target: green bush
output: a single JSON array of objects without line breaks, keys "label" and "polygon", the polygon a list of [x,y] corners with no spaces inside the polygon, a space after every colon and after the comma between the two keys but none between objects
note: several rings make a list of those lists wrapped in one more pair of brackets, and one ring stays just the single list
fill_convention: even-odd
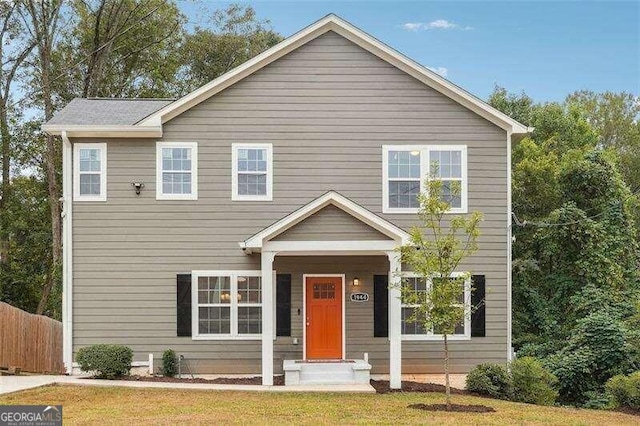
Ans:
[{"label": "green bush", "polygon": [[487,363],[478,365],[471,370],[467,376],[466,381],[466,387],[469,391],[488,396],[501,399],[510,399],[512,392],[512,384],[509,374],[503,365]]},{"label": "green bush", "polygon": [[133,356],[132,350],[128,347],[121,345],[99,344],[82,348],[77,352],[76,360],[84,372],[96,372],[96,378],[111,379],[129,374]]},{"label": "green bush", "polygon": [[560,403],[582,406],[587,403],[594,395],[603,393],[605,383],[612,377],[619,374],[626,374],[637,369],[637,361],[635,353],[629,339],[629,334],[623,323],[609,312],[596,312],[578,321],[572,335],[561,350],[544,359],[545,366],[559,379]]},{"label": "green bush", "polygon": [[558,384],[557,378],[543,367],[543,365],[536,359],[532,357],[524,357],[515,359],[510,365],[510,370],[512,382],[512,401],[522,402],[540,405],[553,405],[558,397],[558,392],[556,388]]},{"label": "green bush", "polygon": [[168,349],[163,352],[162,361],[162,374],[167,377],[174,377],[177,372],[177,358],[175,353],[172,349]]},{"label": "green bush", "polygon": [[611,397],[615,406],[629,407],[640,411],[640,371],[636,371],[628,376],[618,375],[611,378],[605,385],[606,390]]}]

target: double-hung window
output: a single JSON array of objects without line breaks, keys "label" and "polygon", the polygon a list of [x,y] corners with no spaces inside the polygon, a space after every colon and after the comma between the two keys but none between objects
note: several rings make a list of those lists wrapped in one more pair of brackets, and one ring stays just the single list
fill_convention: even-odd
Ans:
[{"label": "double-hung window", "polygon": [[107,148],[106,143],[74,143],[74,199],[80,201],[106,201],[107,165]]},{"label": "double-hung window", "polygon": [[272,144],[232,144],[232,200],[237,201],[272,201],[272,196],[273,169],[272,164]]},{"label": "double-hung window", "polygon": [[193,142],[157,142],[156,145],[156,199],[163,200],[197,200],[197,143]]},{"label": "double-hung window", "polygon": [[[425,329],[424,323],[417,321],[412,321],[416,309],[416,305],[402,303],[401,322],[401,330],[402,338],[406,340],[438,340],[443,338],[441,330],[433,329]],[[471,338],[471,321],[470,317],[471,305],[471,282],[469,278],[461,283],[464,288],[457,306],[463,309],[465,313],[464,318],[455,328],[453,334],[448,334],[448,339],[453,340],[465,340]],[[430,292],[434,286],[438,285],[438,279],[433,279],[417,276],[410,273],[405,273],[403,279],[403,285],[411,287],[416,292]],[[452,276],[460,276],[461,274],[455,272]]]},{"label": "double-hung window", "polygon": [[195,339],[253,339],[260,338],[262,331],[262,288],[260,271],[192,271],[192,283],[193,335]]},{"label": "double-hung window", "polygon": [[450,213],[467,213],[467,179],[466,146],[458,145],[427,146],[390,145],[383,147],[383,213],[417,213],[419,209],[418,194],[426,190],[425,179],[436,179],[442,181],[442,199],[450,204]]}]

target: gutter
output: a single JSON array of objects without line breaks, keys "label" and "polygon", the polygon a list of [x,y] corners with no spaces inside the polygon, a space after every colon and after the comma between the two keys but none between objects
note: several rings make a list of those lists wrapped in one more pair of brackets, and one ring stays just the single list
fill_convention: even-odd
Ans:
[{"label": "gutter", "polygon": [[72,216],[73,212],[72,197],[73,159],[73,150],[71,142],[66,131],[62,131],[61,135],[63,143],[63,195],[61,199],[63,203],[62,219],[63,269],[62,319],[63,327],[63,361],[67,374],[72,374],[73,370],[73,348],[72,344],[73,326],[72,320],[73,288],[73,259]]}]

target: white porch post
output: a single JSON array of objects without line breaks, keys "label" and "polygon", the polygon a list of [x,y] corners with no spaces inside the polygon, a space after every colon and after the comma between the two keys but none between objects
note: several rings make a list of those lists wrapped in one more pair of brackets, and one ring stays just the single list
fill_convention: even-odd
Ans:
[{"label": "white porch post", "polygon": [[274,310],[273,289],[274,284],[273,279],[273,264],[275,252],[266,251],[261,253],[261,263],[262,301],[262,384],[268,386],[273,385],[273,338],[274,334],[273,325]]},{"label": "white porch post", "polygon": [[389,297],[388,308],[388,328],[390,348],[389,364],[390,380],[390,389],[401,389],[401,364],[402,360],[401,321],[401,290],[400,292],[401,279],[399,273],[401,269],[400,254],[395,251],[391,252],[387,252],[390,267],[389,270],[389,289],[388,293]]}]

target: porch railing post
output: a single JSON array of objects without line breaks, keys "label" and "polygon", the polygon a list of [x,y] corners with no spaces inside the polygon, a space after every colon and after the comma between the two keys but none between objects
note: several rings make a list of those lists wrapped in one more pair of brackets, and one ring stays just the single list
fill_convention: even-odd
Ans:
[{"label": "porch railing post", "polygon": [[274,284],[273,275],[273,264],[275,253],[267,251],[261,253],[262,311],[262,384],[266,386],[273,386],[273,363],[274,311],[273,288]]},{"label": "porch railing post", "polygon": [[394,251],[392,252],[387,252],[390,268],[389,267],[388,316],[388,327],[390,354],[389,358],[390,388],[395,389],[401,389],[401,383],[402,346],[401,333],[401,308],[400,275],[401,267],[400,256],[398,252]]}]

